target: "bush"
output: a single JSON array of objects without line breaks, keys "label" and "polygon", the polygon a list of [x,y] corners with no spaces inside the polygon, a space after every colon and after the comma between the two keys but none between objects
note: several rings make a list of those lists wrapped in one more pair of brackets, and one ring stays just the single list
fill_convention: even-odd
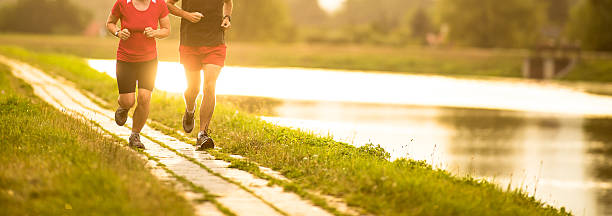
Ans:
[{"label": "bush", "polygon": [[582,0],[572,11],[569,27],[569,31],[570,35],[573,39],[580,40],[583,47],[588,49],[604,51],[612,51],[612,33],[609,29],[612,24],[612,0]]},{"label": "bush", "polygon": [[544,14],[545,5],[540,2],[531,0],[509,0],[505,1],[491,0],[442,0],[438,5],[438,10],[442,23],[447,23],[450,27],[450,39],[466,45],[481,47],[500,47],[507,48],[528,46],[537,39],[542,24],[545,18]]},{"label": "bush", "polygon": [[87,26],[92,17],[91,13],[73,4],[68,0],[19,0],[12,4],[6,6],[0,10],[0,31],[5,32],[49,33],[62,34],[72,34],[82,32]]},{"label": "bush", "polygon": [[290,19],[286,2],[279,0],[234,0],[234,6],[235,12],[234,12],[232,25],[234,26],[233,30],[230,33],[230,37],[240,40],[249,41],[280,41],[284,42],[291,41],[295,39],[296,30],[293,26]]}]

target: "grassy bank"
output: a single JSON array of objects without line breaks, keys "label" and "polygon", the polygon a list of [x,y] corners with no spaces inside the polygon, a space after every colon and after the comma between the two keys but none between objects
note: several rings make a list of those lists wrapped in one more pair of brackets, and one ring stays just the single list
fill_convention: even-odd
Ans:
[{"label": "grassy bank", "polygon": [[193,215],[193,208],[169,186],[158,181],[145,166],[145,162],[134,152],[123,148],[117,139],[105,137],[93,129],[90,123],[74,119],[48,105],[35,97],[30,87],[10,74],[7,67],[0,64],[0,215]]},{"label": "grassy bank", "polygon": [[[529,54],[527,50],[508,50],[461,48],[438,49],[423,47],[383,47],[363,45],[271,44],[235,43],[230,41],[227,61],[227,65],[263,67],[294,67],[382,71],[404,73],[429,74],[456,76],[483,76],[506,77],[521,77],[521,70],[524,58]],[[87,58],[113,59],[118,42],[115,38],[84,37],[78,36],[63,36],[8,34],[0,34],[0,45],[14,45],[40,51],[69,54]],[[560,79],[570,81],[612,82],[612,56],[604,54],[587,52],[574,70],[568,76]],[[158,42],[159,59],[163,61],[178,61],[178,40],[162,40]]]},{"label": "grassy bank", "polygon": [[[274,67],[296,67],[342,69],[398,72],[429,74],[519,77],[523,58],[526,52],[517,50],[448,49],[434,49],[419,47],[404,47],[400,48],[369,46],[341,45],[291,44],[264,44],[236,43],[229,41],[227,65]],[[50,36],[10,34],[0,35],[0,45],[14,45],[42,51],[71,54],[88,58],[115,58],[115,51],[118,41],[114,38],[95,38],[68,36]],[[159,59],[166,61],[178,61],[178,40],[162,40],[158,42]]]},{"label": "grassy bank", "polygon": [[[231,106],[219,104],[215,112],[212,124],[212,135],[222,149],[222,153],[241,154],[251,161],[280,171],[295,183],[286,189],[300,191],[311,189],[346,199],[349,204],[358,206],[370,213],[381,215],[560,215],[568,214],[561,210],[552,208],[519,191],[504,191],[493,184],[468,178],[453,176],[446,171],[433,169],[424,163],[410,160],[387,161],[388,154],[381,149],[372,146],[359,148],[299,131],[273,125],[265,122],[252,115],[238,112]],[[115,81],[109,77],[97,77],[98,72],[87,68],[84,60],[64,55],[34,53],[14,48],[1,48],[0,53],[18,58],[43,67],[49,72],[57,74],[73,74],[66,77],[82,88],[91,89],[93,84],[84,81],[94,77],[99,88],[105,89],[106,93],[96,93],[111,104],[115,104],[115,97],[105,95],[114,88]],[[180,120],[184,107],[181,96],[156,91],[152,100],[150,118],[176,130],[180,130]],[[40,59],[55,59],[49,63]]]},{"label": "grassy bank", "polygon": [[605,82],[612,82],[612,58],[603,57],[601,58],[589,58],[585,59],[578,63],[577,67],[567,76],[563,78],[563,80],[574,81],[582,81]]}]

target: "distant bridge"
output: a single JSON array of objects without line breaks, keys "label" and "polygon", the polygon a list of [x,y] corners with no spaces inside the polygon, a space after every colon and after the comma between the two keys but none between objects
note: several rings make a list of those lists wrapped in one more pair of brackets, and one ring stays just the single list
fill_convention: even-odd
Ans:
[{"label": "distant bridge", "polygon": [[565,76],[573,69],[580,59],[581,55],[580,47],[575,45],[540,45],[535,47],[531,51],[531,53],[524,62],[523,67],[523,77],[537,79],[550,79],[559,78]]}]

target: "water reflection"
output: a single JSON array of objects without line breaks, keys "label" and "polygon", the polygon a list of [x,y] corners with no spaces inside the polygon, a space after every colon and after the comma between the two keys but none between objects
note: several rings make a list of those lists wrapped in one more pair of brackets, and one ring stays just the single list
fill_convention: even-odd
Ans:
[{"label": "water reflection", "polygon": [[[593,155],[592,164],[589,169],[590,173],[597,181],[612,182],[612,119],[586,119],[584,125],[584,131],[588,138],[587,143],[588,153]],[[608,206],[612,206],[612,187],[608,187],[597,191],[598,201]],[[612,215],[612,208],[599,207],[598,209],[599,213],[606,215]]]},{"label": "water reflection", "polygon": [[218,95],[216,99],[218,103],[221,103],[235,107],[241,111],[246,112],[257,115],[264,116],[277,116],[276,108],[284,102],[278,99],[271,98],[265,97],[254,97],[242,96],[222,95]]},{"label": "water reflection", "polygon": [[599,206],[595,200],[595,195],[593,189],[599,189],[599,185],[589,186],[590,179],[585,171],[585,162],[592,156],[585,153],[581,118],[562,116],[537,114],[518,112],[475,110],[447,110],[444,115],[440,116],[439,120],[447,124],[454,131],[447,144],[449,151],[449,169],[455,173],[466,174],[489,178],[503,186],[510,184],[512,188],[521,188],[533,195],[555,205],[569,207],[574,213],[591,215],[596,214],[595,207]]},{"label": "water reflection", "polygon": [[[452,134],[448,140],[448,152],[452,159],[449,165],[454,167],[448,167],[451,169],[456,169],[456,173],[467,174],[481,176],[498,176],[515,172],[513,160],[519,155],[523,153],[521,140],[523,140],[526,119],[521,117],[519,113],[503,111],[489,110],[483,110],[477,111],[465,109],[454,109],[452,110],[447,110],[438,116],[438,121],[452,129]],[[497,161],[497,163],[490,163],[493,161]],[[501,163],[498,161],[506,161]]]}]

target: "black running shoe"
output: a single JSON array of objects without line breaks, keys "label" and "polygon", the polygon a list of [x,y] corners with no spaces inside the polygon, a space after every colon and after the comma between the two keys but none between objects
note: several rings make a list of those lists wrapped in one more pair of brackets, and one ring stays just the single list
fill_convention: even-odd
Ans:
[{"label": "black running shoe", "polygon": [[196,144],[196,151],[203,151],[207,149],[211,149],[214,148],[214,141],[209,136],[206,132],[203,131],[199,133],[198,136]]},{"label": "black running shoe", "polygon": [[140,141],[140,137],[139,134],[132,134],[129,139],[129,145],[132,149],[133,148],[144,150],[145,148],[144,144]]},{"label": "black running shoe", "polygon": [[127,120],[129,109],[127,109],[119,107],[116,111],[115,114],[115,121],[117,125],[122,126],[124,125]]},{"label": "black running shoe", "polygon": [[195,109],[193,113],[186,111],[185,112],[183,118],[183,128],[186,133],[191,133],[194,128],[194,119]]}]

